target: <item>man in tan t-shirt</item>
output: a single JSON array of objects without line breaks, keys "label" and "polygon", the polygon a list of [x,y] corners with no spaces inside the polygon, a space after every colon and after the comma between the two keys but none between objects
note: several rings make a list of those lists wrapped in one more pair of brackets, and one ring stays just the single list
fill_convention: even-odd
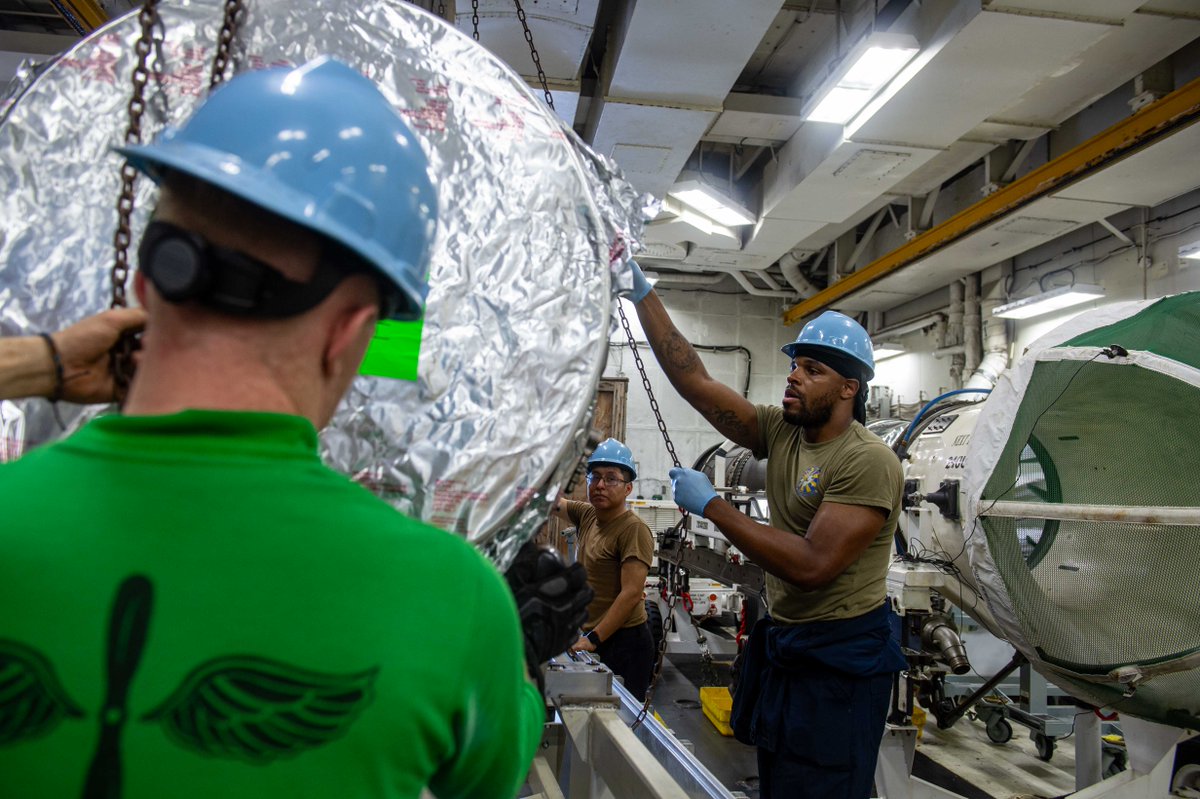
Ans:
[{"label": "man in tan t-shirt", "polygon": [[625,503],[637,474],[631,451],[622,443],[610,438],[598,447],[588,460],[588,502],[563,501],[558,510],[559,515],[577,527],[577,560],[584,565],[595,596],[588,608],[588,620],[584,626],[586,632],[571,649],[595,652],[614,673],[623,679],[626,689],[640,701],[644,700],[653,669],[655,652],[644,604],[644,586],[654,552],[654,540],[649,528]]},{"label": "man in tan t-shirt", "polygon": [[708,478],[693,469],[670,470],[676,504],[715,523],[728,539],[765,571],[769,613],[754,629],[745,651],[731,719],[735,737],[758,748],[760,796],[860,799],[870,796],[893,676],[906,665],[890,627],[892,615],[885,602],[885,583],[904,481],[898,458],[865,428],[865,398],[874,367],[871,340],[856,321],[831,310],[805,325],[796,341],[782,348],[791,361],[780,406],[758,406],[709,376],[694,349],[674,326],[661,302],[634,263],[634,301],[642,326],[659,362],[675,389],[722,434],[767,460],[767,494],[771,523],[759,524],[717,496]]}]

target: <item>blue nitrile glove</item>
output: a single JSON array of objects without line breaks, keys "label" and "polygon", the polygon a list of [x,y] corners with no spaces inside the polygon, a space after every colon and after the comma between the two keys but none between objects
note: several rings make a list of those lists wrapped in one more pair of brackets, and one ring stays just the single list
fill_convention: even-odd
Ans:
[{"label": "blue nitrile glove", "polygon": [[633,260],[629,260],[633,277],[633,291],[629,298],[635,304],[639,302],[649,294],[652,288],[637,262]]},{"label": "blue nitrile glove", "polygon": [[718,496],[714,489],[710,480],[702,473],[693,469],[675,467],[669,471],[675,503],[691,513],[702,516],[705,508],[711,500]]}]

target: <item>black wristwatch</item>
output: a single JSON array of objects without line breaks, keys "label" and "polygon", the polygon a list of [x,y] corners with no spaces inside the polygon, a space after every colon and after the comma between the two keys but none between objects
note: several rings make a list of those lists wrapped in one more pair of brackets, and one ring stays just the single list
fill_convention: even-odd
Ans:
[{"label": "black wristwatch", "polygon": [[594,646],[598,647],[601,643],[601,641],[597,631],[594,629],[587,633],[584,637]]}]

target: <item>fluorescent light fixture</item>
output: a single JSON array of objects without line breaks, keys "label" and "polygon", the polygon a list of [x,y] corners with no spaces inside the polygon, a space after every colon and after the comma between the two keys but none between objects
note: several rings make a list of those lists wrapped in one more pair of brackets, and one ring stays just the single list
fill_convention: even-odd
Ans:
[{"label": "fluorescent light fixture", "polygon": [[699,179],[687,179],[674,184],[667,194],[672,197],[698,211],[719,224],[728,227],[734,227],[754,224],[757,220],[755,215],[715,187]]},{"label": "fluorescent light fixture", "polygon": [[1076,284],[1058,288],[1033,296],[995,307],[992,313],[993,317],[1016,319],[1026,319],[1069,307],[1106,296],[1104,289],[1098,286],[1089,284]]},{"label": "fluorescent light fixture", "polygon": [[[672,216],[678,221],[687,224],[708,235],[715,235],[725,237],[735,241],[740,241],[740,235],[730,228],[717,222],[707,215],[696,210],[668,195],[662,206],[663,212]],[[657,224],[657,220],[650,224]]]},{"label": "fluorescent light fixture", "polygon": [[901,345],[889,342],[883,342],[873,347],[873,357],[876,362],[904,354],[907,352]]},{"label": "fluorescent light fixture", "polygon": [[1178,248],[1178,257],[1182,259],[1200,261],[1200,241]]},{"label": "fluorescent light fixture", "polygon": [[818,99],[806,116],[806,120],[844,125],[863,109],[913,58],[920,50],[915,38],[906,34],[878,33],[867,35],[845,58],[818,92]]}]

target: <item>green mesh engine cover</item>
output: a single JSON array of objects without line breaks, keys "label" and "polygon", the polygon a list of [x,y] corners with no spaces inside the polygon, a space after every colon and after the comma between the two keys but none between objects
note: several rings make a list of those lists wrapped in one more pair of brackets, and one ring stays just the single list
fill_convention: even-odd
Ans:
[{"label": "green mesh engine cover", "polygon": [[[989,563],[973,564],[977,573],[997,575],[991,588],[1019,630],[1013,642],[1047,675],[1081,698],[1140,717],[1177,726],[1200,728],[1200,491],[1196,488],[1200,465],[1200,294],[1190,293],[1148,304],[1137,312],[1030,353],[1006,388],[989,399],[986,413],[1006,415],[990,421],[993,429],[1009,428],[983,482],[967,537],[984,535]],[[1104,519],[1053,518],[1063,506],[1088,506],[1081,511]],[[1172,509],[1172,519],[1154,519],[1156,509]],[[1004,503],[1029,503],[1034,509],[1005,509]],[[1127,357],[1106,348],[1115,344],[1129,352]]]}]

